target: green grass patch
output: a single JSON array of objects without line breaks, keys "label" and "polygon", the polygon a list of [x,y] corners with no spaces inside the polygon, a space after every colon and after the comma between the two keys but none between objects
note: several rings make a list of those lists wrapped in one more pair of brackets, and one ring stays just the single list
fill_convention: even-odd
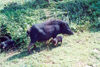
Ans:
[{"label": "green grass patch", "polygon": [[[64,36],[63,42],[61,46],[54,48],[51,50],[47,50],[47,48],[46,48],[43,50],[39,52],[35,52],[32,54],[31,55],[27,54],[27,51],[25,51],[17,52],[19,51],[7,53],[6,54],[4,53],[0,54],[0,58],[3,60],[0,61],[0,65],[3,67],[7,67],[8,66],[13,67],[13,66],[17,67],[21,67],[25,66],[32,67],[36,66],[37,67],[56,67],[54,66],[61,67],[81,67],[90,66],[90,67],[94,66],[99,67],[100,63],[99,64],[100,60],[100,47],[99,43],[100,45],[99,39],[100,41],[100,32],[94,33],[85,32],[83,33],[76,33],[72,36]],[[42,49],[45,47],[41,48]]]}]

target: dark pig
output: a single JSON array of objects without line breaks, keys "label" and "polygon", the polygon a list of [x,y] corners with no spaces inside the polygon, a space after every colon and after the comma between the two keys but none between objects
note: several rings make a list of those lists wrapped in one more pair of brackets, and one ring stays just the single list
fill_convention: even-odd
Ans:
[{"label": "dark pig", "polygon": [[72,35],[73,33],[70,28],[67,22],[61,20],[57,20],[53,19],[54,20],[49,20],[43,23],[33,25],[27,32],[27,34],[30,38],[31,39],[30,43],[28,47],[28,52],[30,52],[30,49],[33,44],[34,48],[37,46],[34,44],[36,41],[40,42],[49,40],[51,37],[54,38],[59,34],[65,34]]},{"label": "dark pig", "polygon": [[50,41],[53,43],[56,47],[58,43],[61,42],[62,44],[62,38],[63,40],[62,36],[58,36]]},{"label": "dark pig", "polygon": [[0,43],[0,47],[2,51],[9,50],[9,49],[14,47],[15,43],[13,40],[8,40],[4,41]]}]

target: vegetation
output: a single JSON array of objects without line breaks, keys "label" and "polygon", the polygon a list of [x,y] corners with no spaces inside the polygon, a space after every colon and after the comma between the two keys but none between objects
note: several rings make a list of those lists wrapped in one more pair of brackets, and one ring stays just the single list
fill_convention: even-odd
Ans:
[{"label": "vegetation", "polygon": [[[1,67],[7,67],[10,63],[12,67],[16,65],[16,64],[19,65],[15,67],[23,66],[27,67],[29,63],[29,66],[31,67],[35,66],[36,67],[50,66],[71,67],[77,67],[74,65],[80,64],[84,65],[80,67],[83,67],[88,66],[95,67],[95,65],[100,66],[99,62],[100,56],[99,57],[100,50],[99,46],[100,42],[99,43],[100,36],[98,31],[100,31],[100,1],[98,0],[49,0],[49,4],[47,0],[4,0],[6,1],[0,0],[0,36],[3,36],[7,34],[11,36],[16,43],[16,45],[21,45],[20,48],[26,50],[26,47],[29,43],[29,39],[26,34],[27,29],[28,29],[34,24],[43,22],[47,20],[47,19],[54,18],[63,20],[68,22],[71,28],[75,33],[76,34],[67,38],[66,35],[63,40],[64,41],[61,47],[58,47],[50,51],[42,51],[39,53],[37,52],[33,55],[27,56],[27,52],[20,52],[22,53],[17,52],[10,54],[8,54],[2,53],[0,57],[4,59],[1,61],[0,62]],[[49,56],[50,58],[51,59],[47,60]],[[94,58],[95,62],[93,62],[92,58],[93,60]],[[92,52],[92,51],[96,51],[97,52]],[[6,59],[10,59],[11,60],[6,60]],[[32,58],[31,60],[29,59]],[[86,32],[87,31],[89,32]],[[72,42],[73,41],[75,42]],[[83,51],[84,50],[86,51]],[[74,51],[76,52],[73,52]],[[58,53],[59,52],[61,53]],[[61,56],[62,55],[64,56]],[[59,57],[60,56],[62,57]],[[21,63],[22,62],[24,63]],[[41,64],[38,64],[39,63]],[[48,64],[50,65],[47,65]]]},{"label": "vegetation", "polygon": [[26,32],[29,27],[36,23],[42,22],[50,18],[54,18],[59,19],[66,21],[69,21],[69,23],[71,26],[73,30],[73,31],[77,32],[78,30],[81,31],[91,29],[95,29],[99,30],[100,24],[99,18],[100,16],[100,9],[99,11],[100,5],[100,1],[96,0],[91,1],[91,0],[90,1],[80,0],[71,0],[73,1],[67,0],[59,1],[55,2],[50,0],[50,1],[49,5],[45,0],[37,1],[39,0],[25,1],[20,1],[16,0],[14,3],[14,1],[10,2],[9,1],[5,4],[1,4],[4,5],[0,11],[0,26],[1,28],[0,32],[1,31],[0,35],[2,36],[6,34],[8,34],[13,37],[13,38],[16,42],[16,45],[21,44],[19,43],[24,44],[22,43],[26,44],[27,43]]}]

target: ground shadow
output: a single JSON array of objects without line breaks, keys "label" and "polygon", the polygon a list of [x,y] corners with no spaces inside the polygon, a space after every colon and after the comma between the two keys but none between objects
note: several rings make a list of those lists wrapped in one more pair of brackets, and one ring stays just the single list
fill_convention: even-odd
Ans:
[{"label": "ground shadow", "polygon": [[15,59],[19,59],[30,55],[36,53],[40,52],[47,49],[47,50],[51,50],[57,47],[61,46],[61,44],[58,44],[58,46],[54,46],[53,44],[50,44],[49,48],[45,45],[39,46],[41,47],[36,47],[35,49],[31,51],[31,54],[28,53],[27,50],[21,52],[12,56],[7,59],[7,61],[10,61]]},{"label": "ground shadow", "polygon": [[24,52],[20,52],[19,54],[14,55],[6,60],[8,61],[13,60],[19,58],[19,59],[23,57],[30,55],[26,53],[28,52],[26,51],[22,51]]}]

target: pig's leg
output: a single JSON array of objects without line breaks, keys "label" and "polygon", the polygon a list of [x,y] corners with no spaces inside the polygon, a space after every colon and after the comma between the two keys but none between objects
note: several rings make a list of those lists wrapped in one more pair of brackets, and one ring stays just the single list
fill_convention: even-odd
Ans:
[{"label": "pig's leg", "polygon": [[31,48],[34,44],[34,48],[36,48],[35,42],[37,41],[37,35],[32,36],[31,34],[30,38],[31,40],[28,47],[28,51],[30,54],[31,50]]},{"label": "pig's leg", "polygon": [[57,46],[58,42],[58,40],[55,40],[55,41],[54,45]]},{"label": "pig's leg", "polygon": [[49,42],[47,40],[45,43],[48,48],[49,46]]},{"label": "pig's leg", "polygon": [[62,40],[60,41],[61,43],[62,45]]},{"label": "pig's leg", "polygon": [[49,46],[50,42],[48,41],[46,41],[45,44],[46,44],[47,50],[49,50]]},{"label": "pig's leg", "polygon": [[29,46],[28,47],[28,52],[31,53],[31,48],[33,45],[35,49],[36,47],[35,43],[34,45],[35,42],[30,42]]},{"label": "pig's leg", "polygon": [[30,42],[28,48],[28,53],[30,54],[31,49],[29,48],[31,48],[33,43]]},{"label": "pig's leg", "polygon": [[35,44],[32,44],[33,48],[32,49],[33,51],[36,47],[36,45]]}]

